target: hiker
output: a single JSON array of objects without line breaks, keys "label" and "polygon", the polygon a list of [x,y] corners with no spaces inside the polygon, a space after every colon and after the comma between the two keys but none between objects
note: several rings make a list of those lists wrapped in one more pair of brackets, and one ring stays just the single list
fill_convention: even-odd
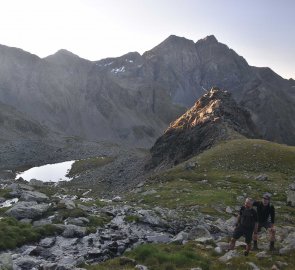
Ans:
[{"label": "hiker", "polygon": [[246,247],[244,254],[247,257],[251,248],[251,243],[252,239],[253,231],[257,231],[258,226],[257,219],[257,215],[256,211],[252,208],[253,206],[253,201],[250,197],[245,200],[244,206],[241,207],[238,217],[235,229],[233,233],[233,236],[230,242],[229,246],[229,250],[230,250],[234,249],[236,241],[237,240],[242,236],[244,236],[245,237]]},{"label": "hiker", "polygon": [[275,211],[274,206],[270,204],[270,197],[271,197],[269,193],[264,193],[263,196],[262,201],[254,201],[253,206],[257,207],[258,223],[258,231],[253,233],[253,239],[254,243],[253,250],[258,250],[257,239],[258,241],[258,232],[260,232],[262,227],[269,231],[269,235],[270,245],[269,247],[270,251],[274,251],[275,231],[274,223],[275,221]]}]

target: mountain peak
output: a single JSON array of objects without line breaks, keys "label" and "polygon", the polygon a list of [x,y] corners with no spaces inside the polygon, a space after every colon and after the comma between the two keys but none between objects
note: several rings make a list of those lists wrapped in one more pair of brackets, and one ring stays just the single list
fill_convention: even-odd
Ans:
[{"label": "mountain peak", "polygon": [[52,55],[51,55],[47,57],[56,56],[61,57],[59,56],[66,57],[74,57],[78,58],[76,57],[80,58],[79,56],[65,49],[61,49],[59,50],[55,53]]},{"label": "mountain peak", "polygon": [[152,158],[150,163],[150,167],[154,167],[160,164],[164,165],[168,165],[176,164],[188,159],[194,155],[198,154],[205,150],[210,148],[220,141],[244,137],[258,137],[257,131],[255,126],[251,119],[249,112],[244,109],[237,104],[229,92],[214,87],[200,98],[199,98],[193,107],[172,123],[162,136],[157,140],[155,144],[151,149]]},{"label": "mountain peak", "polygon": [[200,40],[210,43],[218,43],[218,41],[214,35],[209,35],[204,38]]}]

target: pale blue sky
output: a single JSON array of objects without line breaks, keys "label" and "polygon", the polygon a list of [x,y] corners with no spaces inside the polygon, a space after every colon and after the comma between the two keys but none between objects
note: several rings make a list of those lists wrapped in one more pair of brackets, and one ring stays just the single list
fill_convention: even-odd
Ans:
[{"label": "pale blue sky", "polygon": [[0,0],[0,44],[21,48],[25,50],[43,57],[53,53],[62,48],[66,49],[84,58],[91,60],[97,60],[107,57],[119,56],[131,51],[137,51],[141,53],[152,48],[172,34],[182,36],[195,41],[208,35],[213,34],[221,42],[226,44],[247,60],[250,65],[270,67],[281,76],[286,78],[295,77],[295,0],[157,0],[37,0]]}]

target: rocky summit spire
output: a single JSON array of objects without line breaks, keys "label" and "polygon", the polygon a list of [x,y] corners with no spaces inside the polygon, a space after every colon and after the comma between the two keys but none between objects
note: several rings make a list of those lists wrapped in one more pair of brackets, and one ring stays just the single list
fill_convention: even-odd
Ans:
[{"label": "rocky summit spire", "polygon": [[154,167],[160,164],[165,165],[170,165],[177,164],[205,150],[210,148],[218,142],[224,140],[245,137],[258,137],[255,125],[252,121],[249,113],[241,107],[239,107],[229,92],[221,90],[216,87],[214,87],[197,100],[193,107],[172,123],[162,136],[157,140],[155,144],[151,149],[152,158],[150,162],[150,167]]}]

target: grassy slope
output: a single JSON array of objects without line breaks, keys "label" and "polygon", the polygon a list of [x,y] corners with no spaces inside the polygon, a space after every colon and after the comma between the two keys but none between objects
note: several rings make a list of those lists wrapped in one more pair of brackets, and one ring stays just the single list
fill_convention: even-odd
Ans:
[{"label": "grassy slope", "polygon": [[[173,209],[178,208],[186,216],[196,217],[196,209],[202,213],[214,216],[222,216],[226,218],[232,216],[224,212],[227,205],[238,209],[244,200],[238,200],[238,196],[242,195],[260,199],[262,193],[269,192],[273,194],[272,201],[276,208],[277,225],[295,225],[295,209],[286,205],[286,196],[285,191],[295,175],[295,147],[286,146],[261,140],[240,139],[222,143],[198,156],[193,158],[186,163],[196,162],[198,164],[195,168],[187,170],[184,163],[161,174],[155,175],[140,193],[132,193],[127,196],[129,200],[147,207],[161,206]],[[189,243],[185,246],[159,245],[145,248],[157,250],[159,254],[164,253],[163,258],[155,258],[152,252],[145,258],[141,258],[142,249],[138,248],[124,255],[135,259],[153,269],[189,269],[198,265],[206,269],[252,269],[246,262],[253,262],[263,269],[269,269],[277,260],[288,262],[288,266],[283,269],[292,269],[295,256],[284,256],[272,255],[270,259],[258,260],[253,253],[247,258],[243,256],[232,260],[230,265],[226,266],[217,261],[218,256],[212,252],[208,251],[194,243]],[[191,264],[187,265],[179,265],[172,257],[166,261],[168,254],[182,257],[186,249],[193,250],[194,255],[198,253],[199,257],[192,257]],[[135,268],[119,266],[119,259],[114,259],[100,265],[88,267],[91,269],[133,269]],[[268,181],[259,181],[254,178],[265,173],[268,177]],[[157,192],[146,196],[141,193],[154,189]]]}]

